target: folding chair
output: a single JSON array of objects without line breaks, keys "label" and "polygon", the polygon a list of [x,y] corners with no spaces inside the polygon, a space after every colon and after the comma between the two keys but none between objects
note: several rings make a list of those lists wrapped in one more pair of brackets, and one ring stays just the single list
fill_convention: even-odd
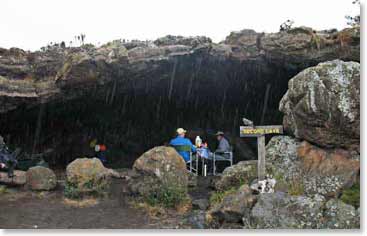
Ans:
[{"label": "folding chair", "polygon": [[[174,147],[177,152],[188,152],[190,157],[190,160],[186,162],[186,166],[187,164],[188,166],[189,171],[195,174],[196,175],[198,175],[198,167],[199,165],[197,156],[193,154],[191,150],[192,150],[190,145],[172,145],[173,149]],[[193,165],[194,163],[195,167]]]},{"label": "folding chair", "polygon": [[216,162],[221,161],[225,161],[230,162],[230,166],[234,165],[233,164],[233,153],[232,151],[228,151],[226,152],[214,152],[213,155],[213,174],[215,177],[216,173]]}]

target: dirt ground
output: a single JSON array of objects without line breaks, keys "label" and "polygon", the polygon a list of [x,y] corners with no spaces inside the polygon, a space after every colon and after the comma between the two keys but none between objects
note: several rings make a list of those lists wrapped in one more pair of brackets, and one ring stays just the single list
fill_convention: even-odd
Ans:
[{"label": "dirt ground", "polygon": [[[84,229],[88,228],[129,229],[138,229],[163,228],[167,229],[178,228],[192,228],[184,223],[187,215],[173,211],[168,211],[158,217],[149,215],[146,209],[133,206],[125,201],[121,194],[122,185],[127,183],[119,179],[114,179],[108,196],[102,199],[94,199],[78,202],[66,200],[63,195],[63,188],[59,186],[55,191],[49,192],[34,192],[23,189],[18,189],[8,188],[5,193],[0,193],[0,228],[5,229],[28,229],[43,228]],[[203,196],[202,190],[192,192],[196,196]]]},{"label": "dirt ground", "polygon": [[[115,179],[109,196],[102,199],[92,199],[80,202],[80,205],[72,204],[76,202],[65,200],[61,187],[55,191],[49,192],[34,192],[23,190],[8,189],[8,192],[0,194],[0,228],[7,229],[16,229],[53,228],[75,229],[98,228],[141,229],[166,227],[162,224],[164,219],[154,219],[148,215],[144,209],[139,209],[126,203],[121,199],[119,186],[124,183]],[[174,223],[167,226],[175,227]]]}]

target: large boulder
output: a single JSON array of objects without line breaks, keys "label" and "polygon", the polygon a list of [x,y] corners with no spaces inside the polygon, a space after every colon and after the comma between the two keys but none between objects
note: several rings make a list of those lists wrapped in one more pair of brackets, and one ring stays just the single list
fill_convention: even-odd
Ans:
[{"label": "large boulder", "polygon": [[280,102],[280,111],[284,112],[283,124],[285,128],[297,137],[319,145],[325,147],[338,147],[359,150],[360,130],[360,64],[356,62],[346,62],[339,60],[335,60],[321,63],[314,67],[307,68],[292,78],[288,84],[288,90]]},{"label": "large boulder", "polygon": [[155,194],[160,192],[167,188],[174,188],[178,191],[187,192],[188,184],[188,173],[185,162],[181,156],[177,153],[175,149],[171,147],[160,146],[149,150],[137,159],[132,167],[135,173],[131,177],[129,184],[130,191],[135,194],[145,197],[150,197]]},{"label": "large boulder", "polygon": [[298,196],[291,196],[283,192],[277,192],[275,193],[265,193],[260,195],[257,202],[251,211],[251,215],[250,219],[246,218],[243,219],[246,228],[254,228],[267,229],[271,228],[290,229],[302,229],[321,228],[321,224],[323,217],[323,211],[322,207],[326,199],[320,195],[316,195],[312,197]]},{"label": "large boulder", "polygon": [[344,203],[337,199],[332,199],[328,201],[321,195],[317,194],[312,196],[291,196],[283,192],[277,192],[275,193],[266,193],[260,195],[255,205],[252,209],[250,218],[244,218],[243,221],[246,228],[258,228],[267,229],[271,228],[292,229],[326,229],[356,229],[360,227],[360,212],[352,206]]},{"label": "large boulder", "polygon": [[241,222],[243,217],[249,217],[251,209],[254,205],[256,201],[256,197],[252,194],[252,190],[245,184],[240,187],[237,191],[228,194],[223,198],[221,202],[215,205],[208,211],[207,218],[210,224],[223,224],[224,222],[229,223],[237,223]]},{"label": "large boulder", "polygon": [[16,170],[14,171],[14,175],[13,177],[9,177],[8,172],[0,172],[0,182],[1,184],[10,185],[16,185],[20,186],[26,184],[26,180],[27,180],[26,176],[26,172],[24,171]]},{"label": "large boulder", "polygon": [[360,166],[358,153],[339,149],[325,150],[312,145],[305,141],[301,142],[293,138],[286,136],[277,136],[272,138],[266,147],[266,158],[274,177],[277,181],[276,189],[288,192],[293,195],[298,195],[307,194],[305,195],[321,194],[328,197],[338,196],[343,190],[352,186],[358,179]]},{"label": "large boulder", "polygon": [[252,181],[257,178],[257,160],[253,161],[242,161],[232,166],[225,169],[220,177],[220,179],[215,182],[215,186],[216,190],[220,191],[224,191],[234,187],[238,187],[244,184],[251,184]]},{"label": "large boulder", "polygon": [[80,197],[84,195],[95,194],[101,194],[106,190],[109,185],[109,178],[110,174],[107,168],[105,168],[100,160],[96,158],[78,158],[69,164],[66,169],[66,178],[65,195],[68,197]]},{"label": "large boulder", "polygon": [[36,166],[31,168],[26,172],[27,184],[31,190],[51,190],[55,188],[57,184],[57,179],[55,174],[51,169],[44,167],[40,166]]}]

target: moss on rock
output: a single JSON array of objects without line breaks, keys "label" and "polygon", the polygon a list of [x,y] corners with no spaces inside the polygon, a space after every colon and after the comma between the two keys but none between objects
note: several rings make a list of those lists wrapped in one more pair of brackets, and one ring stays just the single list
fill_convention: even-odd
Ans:
[{"label": "moss on rock", "polygon": [[358,183],[359,184],[355,184],[348,189],[344,190],[342,194],[341,199],[344,203],[351,205],[352,205],[357,208],[360,206],[360,184]]}]

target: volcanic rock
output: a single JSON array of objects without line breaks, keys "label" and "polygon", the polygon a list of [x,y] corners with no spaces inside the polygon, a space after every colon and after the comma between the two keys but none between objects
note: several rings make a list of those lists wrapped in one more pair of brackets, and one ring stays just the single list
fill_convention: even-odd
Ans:
[{"label": "volcanic rock", "polygon": [[178,189],[183,189],[187,193],[188,183],[188,173],[185,162],[181,156],[177,153],[175,149],[171,147],[159,146],[147,151],[134,162],[133,169],[136,173],[136,175],[132,176],[129,182],[129,186],[132,193],[147,197],[148,197],[168,186],[173,186]]},{"label": "volcanic rock", "polygon": [[249,217],[250,212],[256,201],[256,197],[253,195],[251,190],[248,185],[244,184],[236,192],[226,195],[221,202],[217,204],[210,209],[208,213],[208,217],[210,221],[222,223],[224,222],[231,223],[236,223],[241,222],[244,216]]},{"label": "volcanic rock", "polygon": [[[148,74],[160,73],[159,79],[172,76],[172,69],[167,70],[167,64],[186,64],[185,60],[204,62],[208,65],[214,65],[215,70],[219,69],[218,64],[225,61],[242,63],[243,62],[250,66],[255,62],[259,65],[269,67],[272,63],[290,68],[304,69],[308,65],[313,65],[319,62],[336,59],[359,61],[359,28],[348,29],[338,32],[318,33],[310,29],[298,28],[289,32],[269,33],[258,33],[252,30],[246,30],[231,33],[224,42],[218,44],[212,43],[210,39],[205,37],[194,37],[168,36],[160,38],[153,42],[145,42],[139,41],[127,43],[116,40],[97,48],[92,45],[84,45],[80,47],[71,47],[49,46],[41,51],[27,52],[16,48],[6,49],[0,48],[0,101],[2,105],[0,111],[2,113],[15,109],[22,104],[33,105],[53,100],[70,99],[81,96],[97,86],[102,86],[113,80],[116,76],[127,75],[133,80]],[[231,65],[224,67],[232,71]],[[191,68],[190,75],[196,68]],[[267,73],[264,68],[263,73]]]},{"label": "volcanic rock", "polygon": [[36,167],[31,167],[26,173],[27,181],[27,185],[33,190],[51,190],[55,188],[57,184],[57,179],[55,173],[50,169],[45,167],[39,166],[34,166]]},{"label": "volcanic rock", "polygon": [[251,220],[248,221],[248,218],[244,218],[245,227],[249,227],[248,222],[251,224],[250,228],[265,229],[273,228],[284,229],[303,229],[320,228],[321,221],[323,217],[323,213],[322,206],[325,200],[321,195],[315,195],[314,197],[296,196],[290,196],[282,192],[278,192],[274,193],[268,193],[260,194],[257,202],[251,211]]},{"label": "volcanic rock", "polygon": [[234,187],[238,187],[244,184],[251,184],[253,180],[257,178],[257,160],[253,160],[255,161],[242,161],[230,167],[227,167],[223,172],[219,179],[215,182],[215,188],[219,191],[224,191]]},{"label": "volcanic rock", "polygon": [[359,151],[360,129],[360,64],[356,62],[346,62],[339,60],[335,60],[318,64],[317,66],[308,68],[298,74],[289,81],[288,90],[280,102],[280,111],[284,112],[283,124],[286,130],[292,133],[298,138],[303,139],[323,147],[332,148],[345,148]]},{"label": "volcanic rock", "polygon": [[100,160],[96,158],[78,158],[69,164],[66,169],[66,188],[65,186],[66,195],[72,197],[77,197],[90,194],[98,194],[102,193],[106,190],[109,185],[109,174],[108,169],[105,168]]},{"label": "volcanic rock", "polygon": [[266,157],[272,172],[277,181],[276,189],[289,192],[298,195],[307,194],[305,195],[321,194],[328,197],[337,196],[345,189],[350,187],[358,180],[360,167],[359,154],[341,149],[336,149],[326,150],[312,145],[305,141],[301,143],[293,138],[286,136],[277,136],[272,138],[266,147]]},{"label": "volcanic rock", "polygon": [[330,199],[326,204],[325,209],[326,207],[325,216],[325,222],[324,226],[325,228],[334,229],[359,229],[360,227],[360,215],[359,210],[356,210],[353,206],[346,204],[340,200],[336,199]]}]

